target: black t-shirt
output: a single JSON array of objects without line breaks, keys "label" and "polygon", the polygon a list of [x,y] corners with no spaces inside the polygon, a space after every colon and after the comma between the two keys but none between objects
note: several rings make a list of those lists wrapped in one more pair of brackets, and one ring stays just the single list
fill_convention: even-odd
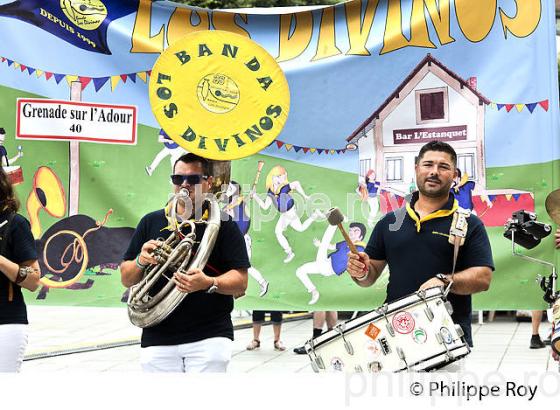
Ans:
[{"label": "black t-shirt", "polygon": [[[217,293],[209,294],[204,290],[188,294],[172,313],[165,319],[155,326],[143,329],[141,341],[141,347],[161,345],[174,345],[199,341],[212,337],[226,337],[233,340],[233,326],[230,315],[233,308],[233,297]],[[244,239],[236,223],[232,221],[230,217],[222,213],[220,229],[214,247],[204,271],[209,276],[220,276],[217,272],[224,273],[232,269],[246,269],[250,267]],[[148,214],[141,219],[131,240],[129,247],[124,255],[123,260],[134,260],[140,252],[144,243],[151,239],[161,238],[166,239],[172,233],[167,229],[163,229],[169,225],[163,209]],[[197,224],[197,240],[201,240],[206,224]],[[162,286],[168,282],[163,277],[157,285]],[[156,287],[155,292],[160,288]]]},{"label": "black t-shirt", "polygon": [[[449,243],[449,232],[453,216],[454,196],[450,195],[449,201],[442,209],[424,217],[420,223],[415,222],[420,219],[413,209],[414,203],[417,199],[417,192],[412,199],[409,210],[417,216],[413,219],[405,207],[385,215],[375,226],[365,251],[371,259],[387,261],[390,271],[386,302],[390,302],[416,292],[422,284],[439,273],[451,274],[453,263],[453,245]],[[464,245],[460,247],[455,271],[458,272],[474,266],[486,266],[494,270],[490,243],[484,226],[479,218],[472,214],[468,218],[468,229]],[[471,296],[449,293],[448,298],[454,309],[452,319],[464,329],[466,341],[472,346],[471,317],[472,307]]]},{"label": "black t-shirt", "polygon": [[[30,260],[37,260],[37,253],[34,239],[29,222],[26,218],[18,214],[15,214],[7,232],[4,225],[0,230],[2,241],[7,240],[4,257],[17,264]],[[9,300],[10,290],[10,280],[2,273],[0,273],[0,324],[28,324],[26,307],[20,286],[13,283],[11,285],[13,293],[12,300]],[[7,220],[8,214],[4,212],[0,214],[0,223]]]}]

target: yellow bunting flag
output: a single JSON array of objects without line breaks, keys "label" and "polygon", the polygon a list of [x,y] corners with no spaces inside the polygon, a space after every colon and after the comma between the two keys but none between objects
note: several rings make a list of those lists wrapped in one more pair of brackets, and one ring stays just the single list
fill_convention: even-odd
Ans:
[{"label": "yellow bunting flag", "polygon": [[111,76],[111,90],[114,91],[117,85],[121,79],[122,78],[118,75],[114,76]]}]

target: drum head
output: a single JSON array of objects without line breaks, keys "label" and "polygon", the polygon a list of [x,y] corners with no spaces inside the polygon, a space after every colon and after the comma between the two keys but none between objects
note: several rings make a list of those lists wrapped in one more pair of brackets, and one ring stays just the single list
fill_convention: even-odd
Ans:
[{"label": "drum head", "polygon": [[560,224],[560,189],[557,189],[549,194],[546,199],[545,204],[546,209],[548,214],[551,218],[556,224]]}]

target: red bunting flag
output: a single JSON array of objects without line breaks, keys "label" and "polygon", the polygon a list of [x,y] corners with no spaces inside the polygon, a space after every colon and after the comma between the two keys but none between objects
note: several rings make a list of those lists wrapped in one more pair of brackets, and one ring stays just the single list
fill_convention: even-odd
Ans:
[{"label": "red bunting flag", "polygon": [[506,109],[506,110],[508,113],[514,108],[515,104],[507,104],[505,105]]},{"label": "red bunting flag", "polygon": [[279,140],[274,141],[276,142],[278,148],[281,148],[284,144],[285,143]]},{"label": "red bunting flag", "polygon": [[548,111],[549,105],[549,101],[547,100],[542,100],[544,101],[540,101],[539,104],[545,111]]},{"label": "red bunting flag", "polygon": [[25,71],[27,67],[28,66],[26,66],[22,64],[21,63],[20,68],[21,72]]},{"label": "red bunting flag", "polygon": [[51,79],[50,78],[54,75],[53,74],[52,72],[45,72],[45,77],[47,81]]},{"label": "red bunting flag", "polygon": [[122,79],[123,83],[126,83],[127,78],[128,78],[127,74],[121,74],[120,77]]},{"label": "red bunting flag", "polygon": [[91,81],[93,79],[89,77],[84,77],[80,76],[79,78],[79,82],[80,80],[82,86],[82,90],[84,90]]}]

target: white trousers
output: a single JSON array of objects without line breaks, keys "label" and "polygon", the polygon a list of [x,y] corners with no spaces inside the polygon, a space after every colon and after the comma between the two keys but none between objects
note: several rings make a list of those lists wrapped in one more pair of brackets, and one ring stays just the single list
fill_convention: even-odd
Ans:
[{"label": "white trousers", "polygon": [[229,339],[224,337],[215,337],[196,342],[188,343],[179,345],[163,346],[153,346],[142,348],[140,358],[141,365],[144,372],[172,372],[181,373],[226,372],[227,367],[231,359],[233,342]]},{"label": "white trousers", "polygon": [[0,325],[0,372],[19,372],[23,361],[25,351],[28,341],[28,332],[27,325],[23,324],[7,324],[3,325]]}]

